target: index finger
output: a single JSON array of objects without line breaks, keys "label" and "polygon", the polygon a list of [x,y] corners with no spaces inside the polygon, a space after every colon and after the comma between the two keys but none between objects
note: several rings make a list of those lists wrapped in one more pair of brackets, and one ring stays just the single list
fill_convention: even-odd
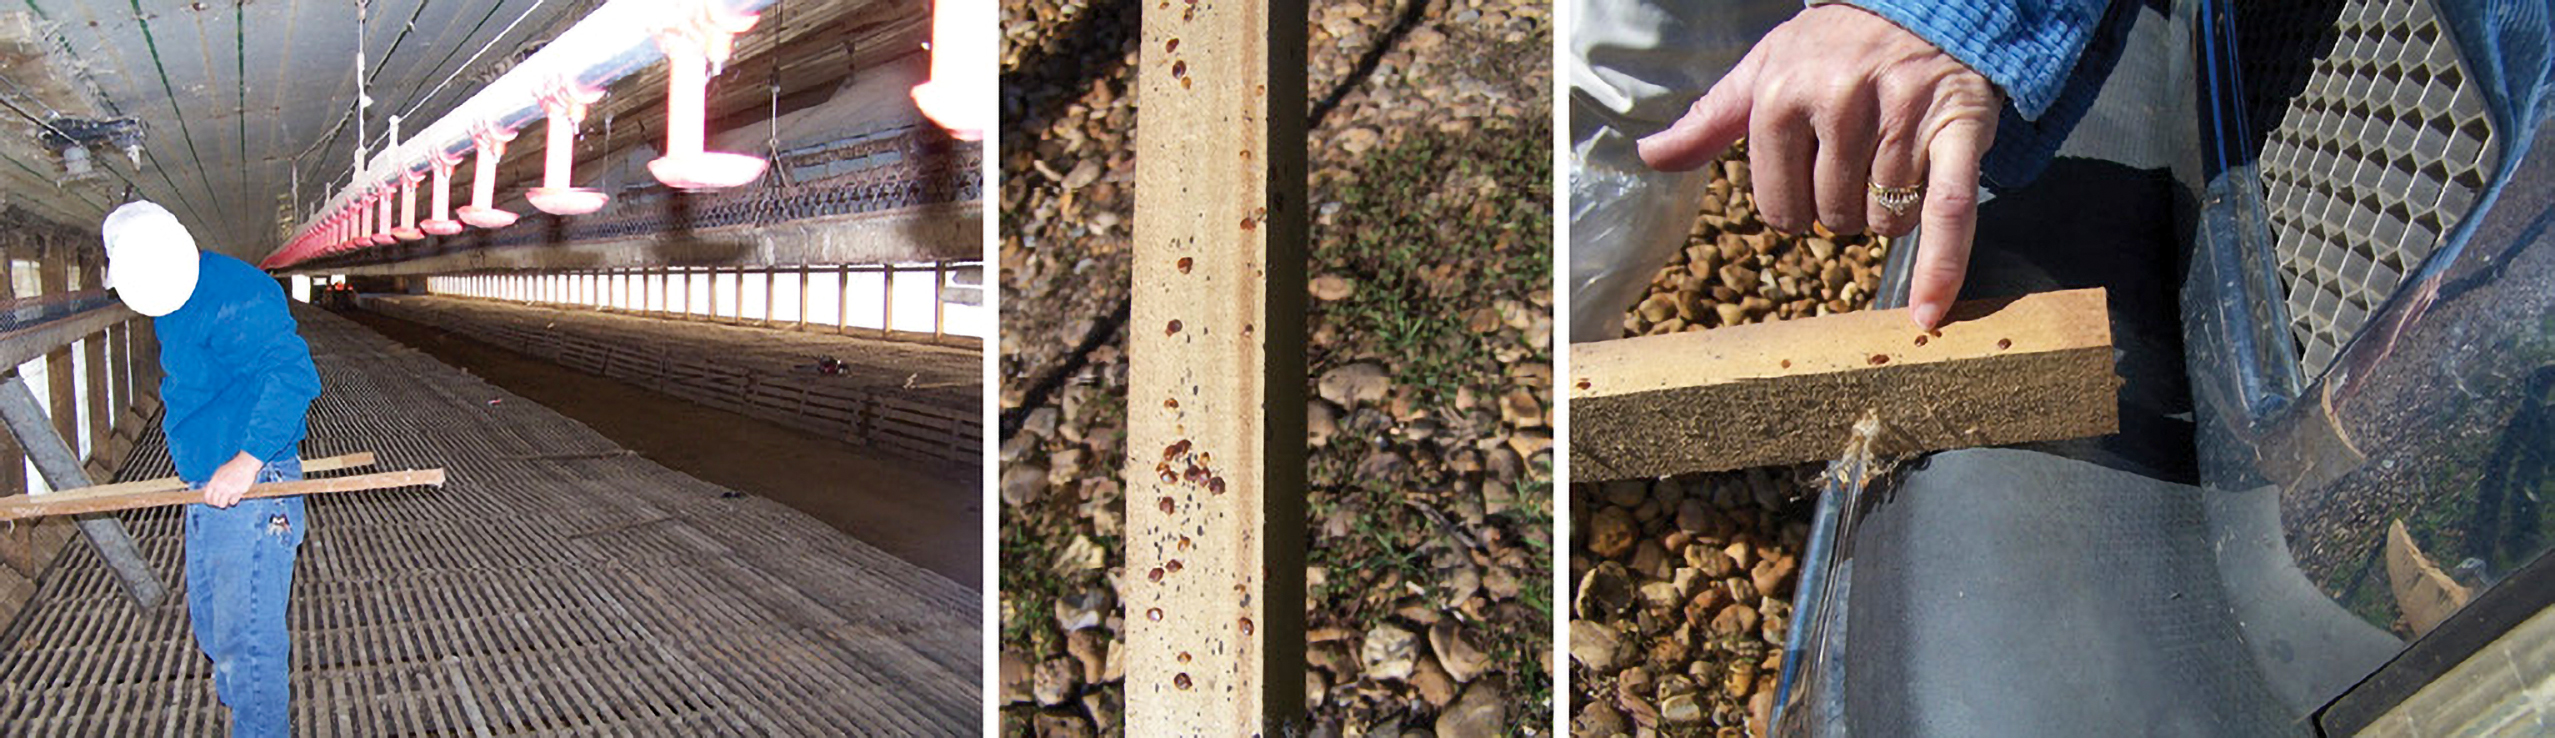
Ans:
[{"label": "index finger", "polygon": [[1928,181],[1921,218],[1921,232],[1910,282],[1909,304],[1912,317],[1920,327],[1931,330],[1939,324],[1958,294],[1965,277],[1976,226],[1980,164],[1989,132],[1982,123],[1964,120],[1947,123],[1928,144]]},{"label": "index finger", "polygon": [[1691,106],[1688,112],[1668,127],[1636,142],[1638,153],[1647,165],[1662,171],[1687,171],[1709,164],[1747,132],[1754,97],[1757,56],[1753,50]]}]

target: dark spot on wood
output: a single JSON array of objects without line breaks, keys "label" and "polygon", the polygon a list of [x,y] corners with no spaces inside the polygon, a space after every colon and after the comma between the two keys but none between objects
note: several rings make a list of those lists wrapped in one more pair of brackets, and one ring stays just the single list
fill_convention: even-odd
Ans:
[{"label": "dark spot on wood", "polygon": [[2008,338],[2000,338],[1996,345],[1999,350],[2003,350],[2010,349],[2012,345],[2012,341]]},{"label": "dark spot on wood", "polygon": [[1886,364],[1889,360],[1888,356],[1884,354],[1874,354],[1869,359],[1869,363],[1876,366]]}]

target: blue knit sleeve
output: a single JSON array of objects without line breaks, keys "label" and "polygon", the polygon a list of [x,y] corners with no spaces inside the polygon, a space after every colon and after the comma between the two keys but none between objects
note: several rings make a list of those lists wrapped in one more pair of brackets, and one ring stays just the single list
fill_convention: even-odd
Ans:
[{"label": "blue knit sleeve", "polygon": [[234,315],[235,324],[224,329],[241,339],[218,343],[221,359],[245,370],[243,380],[254,384],[241,441],[242,450],[269,462],[282,456],[303,437],[308,407],[321,393],[320,383],[306,342],[298,335],[296,322],[290,315],[280,288],[272,282],[261,279],[251,285],[248,301]]},{"label": "blue knit sleeve", "polygon": [[2134,3],[2108,3],[2103,0],[1845,0],[1849,4],[1884,17],[1933,44],[1987,78],[2006,94],[2009,106],[2001,113],[1995,143],[1982,164],[1983,174],[1992,185],[2018,187],[2037,176],[2093,102],[2121,51]]}]

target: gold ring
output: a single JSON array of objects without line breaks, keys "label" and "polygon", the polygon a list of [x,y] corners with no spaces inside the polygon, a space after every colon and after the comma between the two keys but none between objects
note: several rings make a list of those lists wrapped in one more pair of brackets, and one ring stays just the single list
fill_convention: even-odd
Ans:
[{"label": "gold ring", "polygon": [[1905,215],[1908,209],[1921,201],[1924,188],[1923,184],[1900,187],[1885,187],[1874,182],[1867,184],[1870,192],[1876,202],[1894,215]]}]

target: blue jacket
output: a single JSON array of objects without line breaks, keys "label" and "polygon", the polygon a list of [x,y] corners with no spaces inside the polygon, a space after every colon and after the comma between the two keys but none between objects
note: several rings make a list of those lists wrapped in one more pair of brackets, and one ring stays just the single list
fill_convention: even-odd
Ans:
[{"label": "blue jacket", "polygon": [[298,334],[282,289],[268,274],[240,260],[207,251],[200,254],[199,278],[192,295],[178,310],[154,319],[162,368],[163,429],[180,477],[191,483],[205,483],[219,466],[245,451],[262,460],[273,461],[294,457],[305,434],[305,413],[322,389],[306,343]]}]

